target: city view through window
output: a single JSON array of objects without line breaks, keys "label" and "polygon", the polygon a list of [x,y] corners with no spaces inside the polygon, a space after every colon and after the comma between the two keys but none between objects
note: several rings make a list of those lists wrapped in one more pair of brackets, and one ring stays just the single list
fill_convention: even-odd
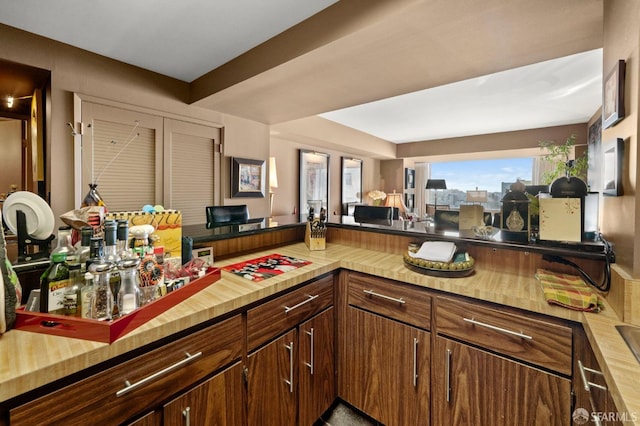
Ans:
[{"label": "city view through window", "polygon": [[454,210],[462,204],[467,204],[467,191],[480,190],[487,190],[487,202],[482,204],[486,210],[499,211],[501,206],[500,201],[508,191],[511,184],[519,179],[528,186],[532,183],[534,158],[519,158],[463,161],[453,162],[431,163],[431,179],[445,179],[447,188],[446,190],[431,191],[427,190],[430,203],[433,203],[433,197],[436,193],[436,205],[447,205]]}]

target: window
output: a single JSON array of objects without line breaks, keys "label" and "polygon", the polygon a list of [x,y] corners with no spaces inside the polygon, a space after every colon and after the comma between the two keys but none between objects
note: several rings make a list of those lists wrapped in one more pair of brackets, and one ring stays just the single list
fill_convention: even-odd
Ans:
[{"label": "window", "polygon": [[434,163],[430,163],[430,174],[432,179],[445,179],[447,188],[443,191],[427,191],[427,195],[430,205],[434,203],[433,196],[437,193],[436,205],[447,205],[451,208],[458,208],[462,204],[467,203],[467,191],[487,190],[487,202],[483,204],[486,210],[499,210],[501,206],[500,201],[509,189],[510,185],[519,179],[529,185],[533,180],[534,158],[527,157],[525,158],[495,159]]}]

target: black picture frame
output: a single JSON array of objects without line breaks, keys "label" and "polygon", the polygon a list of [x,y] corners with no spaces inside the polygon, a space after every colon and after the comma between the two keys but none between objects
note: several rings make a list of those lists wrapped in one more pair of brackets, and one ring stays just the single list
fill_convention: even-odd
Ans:
[{"label": "black picture frame", "polygon": [[622,180],[622,169],[624,153],[624,141],[620,138],[602,143],[602,151],[603,165],[602,174],[603,178],[602,191],[603,195],[610,196],[618,196],[623,195]]},{"label": "black picture frame", "polygon": [[231,159],[231,198],[256,198],[265,197],[265,183],[266,169],[264,160],[258,160],[233,157]]},{"label": "black picture frame", "polygon": [[411,193],[405,193],[404,196],[405,200],[404,201],[407,212],[412,213],[415,207],[415,194]]},{"label": "black picture frame", "polygon": [[405,168],[405,189],[415,189],[415,169],[409,168]]},{"label": "black picture frame", "polygon": [[619,60],[609,73],[604,81],[603,94],[602,121],[603,130],[613,126],[625,117],[624,99],[625,75],[626,64],[624,60]]}]

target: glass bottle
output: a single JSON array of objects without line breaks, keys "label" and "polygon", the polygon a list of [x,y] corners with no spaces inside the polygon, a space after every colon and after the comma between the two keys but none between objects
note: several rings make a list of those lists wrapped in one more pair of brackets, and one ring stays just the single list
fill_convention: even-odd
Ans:
[{"label": "glass bottle", "polygon": [[75,248],[72,243],[72,232],[70,226],[61,226],[58,228],[57,243],[56,248],[52,251],[51,260],[54,253],[66,253],[66,260],[67,264],[73,264],[78,262],[77,252]]},{"label": "glass bottle", "polygon": [[121,259],[117,252],[117,226],[115,220],[108,220],[104,222],[104,236],[105,240],[104,253],[104,260],[114,265],[110,275],[110,289],[114,298],[112,317],[117,318],[119,315],[119,308],[115,298],[116,298],[119,292],[121,284],[121,278],[117,266]]},{"label": "glass bottle", "polygon": [[121,259],[125,259],[133,257],[133,255],[129,247],[129,222],[125,219],[121,219],[117,221],[117,252]]},{"label": "glass bottle", "polygon": [[113,264],[102,260],[102,261],[91,263],[89,267],[89,272],[94,276],[93,295],[91,299],[90,318],[98,320],[112,320],[113,296],[110,289],[110,285],[109,281]]},{"label": "glass bottle", "polygon": [[121,261],[118,265],[120,272],[121,280],[121,284],[118,296],[118,305],[120,314],[125,315],[132,312],[140,306],[141,302],[141,294],[139,286],[139,282],[138,267],[141,260],[137,258],[129,258]]},{"label": "glass bottle", "polygon": [[81,291],[83,284],[81,272],[81,266],[79,263],[69,264],[69,283],[64,292],[63,299],[64,315],[80,317],[81,315]]},{"label": "glass bottle", "polygon": [[84,277],[84,283],[81,289],[81,316],[84,318],[90,318],[91,306],[91,302],[93,294],[94,289],[93,282],[93,275],[89,272],[85,272]]},{"label": "glass bottle", "polygon": [[90,240],[90,252],[89,259],[86,263],[86,270],[89,270],[91,263],[100,263],[104,258],[104,240],[100,237],[93,236]]},{"label": "glass bottle", "polygon": [[77,252],[79,261],[82,267],[83,273],[86,269],[86,263],[90,257],[90,249],[91,239],[93,236],[93,227],[89,226],[83,226],[81,229],[81,235],[80,246]]},{"label": "glass bottle", "polygon": [[69,283],[69,270],[66,261],[66,253],[61,252],[52,254],[52,262],[42,275],[40,279],[40,312],[46,313],[63,314],[63,298],[65,290]]}]

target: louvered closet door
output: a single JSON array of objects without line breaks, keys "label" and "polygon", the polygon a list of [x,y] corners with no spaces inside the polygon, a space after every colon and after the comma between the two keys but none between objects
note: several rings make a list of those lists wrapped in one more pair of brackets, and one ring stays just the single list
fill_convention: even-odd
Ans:
[{"label": "louvered closet door", "polygon": [[219,205],[221,196],[220,181],[220,132],[218,128],[169,119],[165,119],[164,126],[166,156],[165,157],[165,176],[170,176],[170,180],[165,187],[164,201],[173,208],[181,211],[183,225],[206,223],[205,207],[211,205]]},{"label": "louvered closet door", "polygon": [[110,211],[140,210],[144,204],[163,204],[163,117],[82,101],[82,121],[84,125],[84,132],[82,138],[82,178],[84,194],[89,190],[88,183],[98,183],[98,190]]}]

